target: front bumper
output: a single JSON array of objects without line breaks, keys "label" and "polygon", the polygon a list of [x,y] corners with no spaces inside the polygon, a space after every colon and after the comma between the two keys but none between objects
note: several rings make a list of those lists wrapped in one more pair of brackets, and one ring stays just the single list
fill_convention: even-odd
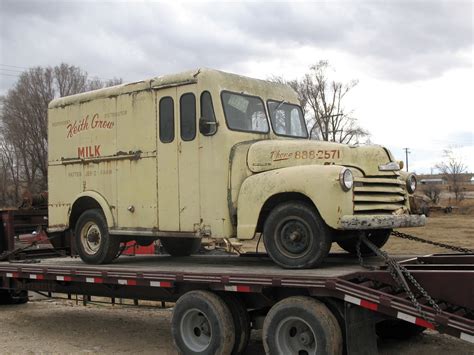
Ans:
[{"label": "front bumper", "polygon": [[383,229],[387,229],[405,227],[417,227],[424,226],[426,221],[425,215],[353,215],[347,215],[342,217],[339,223],[339,229],[346,230],[360,230]]}]

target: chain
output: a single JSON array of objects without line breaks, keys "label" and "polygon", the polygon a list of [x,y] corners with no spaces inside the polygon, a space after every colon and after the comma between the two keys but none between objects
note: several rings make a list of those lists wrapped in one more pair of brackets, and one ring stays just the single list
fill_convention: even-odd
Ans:
[{"label": "chain", "polygon": [[410,282],[428,302],[430,304],[437,314],[441,313],[441,309],[435,301],[409,272],[405,267],[401,265],[388,255],[386,252],[379,249],[362,234],[360,234],[356,247],[357,255],[361,266],[367,268],[363,261],[362,254],[360,250],[361,241],[378,256],[384,259],[387,265],[390,274],[396,283],[398,283],[404,290],[407,294],[410,300],[419,313],[425,320],[430,321],[427,316],[427,315],[423,310],[421,305],[416,298],[415,294],[412,292],[406,279],[408,279]]},{"label": "chain", "polygon": [[459,252],[462,253],[474,253],[474,251],[470,249],[460,247],[442,243],[432,241],[418,237],[413,236],[408,234],[396,231],[392,231],[392,233],[391,234],[399,238],[415,241],[432,245]]}]

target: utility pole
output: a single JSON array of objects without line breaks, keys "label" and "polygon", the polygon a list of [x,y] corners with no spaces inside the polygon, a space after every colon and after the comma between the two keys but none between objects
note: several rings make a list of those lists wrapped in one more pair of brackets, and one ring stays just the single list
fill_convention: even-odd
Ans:
[{"label": "utility pole", "polygon": [[404,151],[405,149],[406,161],[406,169],[407,173],[409,171],[408,158],[408,154],[410,154],[411,153],[409,149],[410,148],[403,148]]}]

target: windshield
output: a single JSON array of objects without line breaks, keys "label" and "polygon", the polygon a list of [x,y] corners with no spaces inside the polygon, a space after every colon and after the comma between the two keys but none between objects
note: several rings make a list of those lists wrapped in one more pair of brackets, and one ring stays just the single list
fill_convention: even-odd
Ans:
[{"label": "windshield", "polygon": [[269,126],[265,110],[263,101],[258,97],[228,92],[223,92],[221,94],[227,126],[232,130],[260,133],[269,133]]},{"label": "windshield", "polygon": [[307,129],[303,115],[300,106],[280,101],[269,100],[267,103],[270,116],[274,132],[278,135],[293,137],[304,138],[308,137]]}]

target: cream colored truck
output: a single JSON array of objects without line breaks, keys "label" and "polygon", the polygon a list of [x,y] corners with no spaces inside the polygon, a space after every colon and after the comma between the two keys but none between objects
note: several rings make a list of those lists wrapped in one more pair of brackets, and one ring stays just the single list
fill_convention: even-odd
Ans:
[{"label": "cream colored truck", "polygon": [[[415,176],[401,172],[399,165],[388,150],[380,146],[352,146],[308,139],[308,133],[296,93],[288,86],[208,69],[200,69],[75,95],[54,100],[49,104],[49,232],[57,236],[55,244],[66,243],[72,239],[79,255],[87,263],[109,263],[116,257],[122,242],[133,240],[144,246],[159,238],[166,251],[175,256],[189,255],[198,249],[202,237],[251,239],[262,234],[266,249],[273,261],[286,268],[315,268],[327,255],[333,241],[346,250],[354,254],[358,232],[363,232],[379,247],[385,244],[392,228],[424,225],[424,216],[410,214],[409,197],[416,188]],[[363,245],[362,252],[370,251]]]}]

